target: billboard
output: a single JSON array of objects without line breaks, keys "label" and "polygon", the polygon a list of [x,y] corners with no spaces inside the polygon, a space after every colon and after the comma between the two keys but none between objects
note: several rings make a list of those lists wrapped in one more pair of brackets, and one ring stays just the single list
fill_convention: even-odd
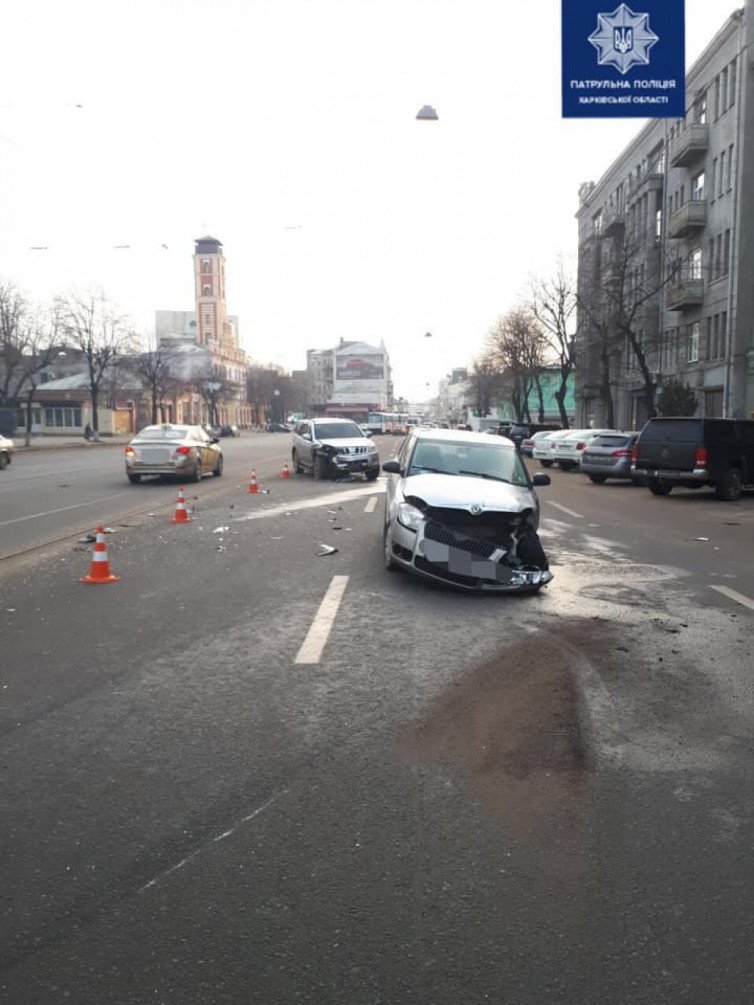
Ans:
[{"label": "billboard", "polygon": [[370,355],[340,355],[336,357],[336,380],[349,382],[357,380],[380,381],[384,379],[384,363],[382,355],[374,354]]}]

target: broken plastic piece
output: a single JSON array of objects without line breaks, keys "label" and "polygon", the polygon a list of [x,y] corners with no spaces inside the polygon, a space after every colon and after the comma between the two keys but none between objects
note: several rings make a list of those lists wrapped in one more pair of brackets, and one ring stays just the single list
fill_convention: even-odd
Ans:
[{"label": "broken plastic piece", "polygon": [[215,534],[222,534],[227,532],[231,529],[227,526],[221,526],[214,529],[212,533]]},{"label": "broken plastic piece", "polygon": [[337,553],[339,549],[335,547],[329,546],[325,544],[321,543],[320,546],[320,550],[317,557],[325,557]]},{"label": "broken plastic piece", "polygon": [[707,537],[698,537],[694,540],[701,542],[709,542],[710,539]]}]

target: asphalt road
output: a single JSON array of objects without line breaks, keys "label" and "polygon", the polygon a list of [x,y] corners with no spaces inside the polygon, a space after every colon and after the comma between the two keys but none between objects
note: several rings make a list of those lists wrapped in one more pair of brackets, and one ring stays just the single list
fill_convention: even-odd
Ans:
[{"label": "asphalt road", "polygon": [[[250,496],[230,465],[220,484],[201,485],[191,526],[169,524],[169,486],[156,517],[135,516],[108,538],[110,561],[121,582],[96,589],[78,584],[90,558],[69,540],[0,564],[0,736],[3,828],[0,994],[11,1003],[455,1003],[750,1003],[754,998],[751,891],[753,727],[752,657],[754,498],[727,505],[699,494],[658,499],[630,486],[593,486],[579,475],[557,473],[542,491],[543,535],[557,577],[536,598],[470,598],[381,569],[382,485],[268,479],[271,495]],[[115,525],[120,499],[99,517]],[[322,542],[339,550],[318,558]],[[240,439],[239,468],[248,462]]]}]

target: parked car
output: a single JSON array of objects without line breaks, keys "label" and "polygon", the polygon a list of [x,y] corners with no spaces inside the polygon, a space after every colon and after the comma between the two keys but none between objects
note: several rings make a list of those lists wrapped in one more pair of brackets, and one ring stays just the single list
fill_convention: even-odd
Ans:
[{"label": "parked car", "polygon": [[553,454],[553,459],[564,472],[580,466],[581,455],[586,448],[598,435],[616,431],[605,429],[583,429],[581,430],[571,430],[567,436],[561,437],[554,441]]},{"label": "parked car", "polygon": [[561,427],[555,424],[517,423],[513,423],[509,428],[507,432],[503,434],[513,441],[518,448],[524,440],[531,437],[534,433],[542,431],[558,431]]},{"label": "parked car", "polygon": [[387,570],[400,568],[432,580],[476,592],[536,592],[553,578],[538,536],[539,504],[534,487],[549,484],[549,476],[540,472],[531,479],[518,452],[510,440],[473,432],[416,429],[406,438],[396,460],[387,461],[382,468],[388,475],[384,524],[384,560]]},{"label": "parked car", "polygon": [[125,448],[126,475],[132,484],[138,484],[144,476],[172,476],[184,481],[200,481],[203,475],[210,472],[219,478],[223,472],[223,455],[217,437],[210,437],[201,426],[164,424],[144,427]]},{"label": "parked car", "polygon": [[268,422],[265,427],[265,431],[269,433],[280,432],[291,432],[291,427],[285,424],[277,422]]},{"label": "parked car", "polygon": [[532,435],[521,441],[520,448],[521,452],[527,456],[532,457],[534,447],[537,441],[551,434],[551,431],[541,430],[533,433]]},{"label": "parked car", "polygon": [[0,434],[0,470],[4,469],[11,463],[13,454],[15,449],[14,441]]},{"label": "parked car", "polygon": [[628,480],[632,479],[631,468],[632,449],[638,438],[639,433],[602,433],[593,438],[581,455],[581,471],[587,475],[594,484],[602,484],[609,478]]},{"label": "parked car", "polygon": [[705,485],[713,488],[718,498],[727,501],[736,501],[744,488],[754,488],[754,420],[731,419],[676,418],[651,418],[642,430],[633,449],[632,464],[632,475],[646,478],[650,491],[656,495],[668,495],[675,486],[698,488]]},{"label": "parked car", "polygon": [[532,452],[532,457],[540,462],[543,467],[551,467],[553,463],[554,448],[558,438],[568,436],[571,430],[558,430],[538,438],[533,447]]},{"label": "parked car", "polygon": [[367,480],[373,481],[379,476],[379,455],[375,443],[363,434],[358,424],[351,420],[338,418],[316,418],[299,422],[294,431],[291,456],[293,469],[297,474],[308,470],[318,479],[330,478],[339,473],[364,473]]},{"label": "parked car", "polygon": [[234,424],[225,424],[220,427],[219,433],[221,437],[236,437],[240,435],[240,432],[238,426]]}]

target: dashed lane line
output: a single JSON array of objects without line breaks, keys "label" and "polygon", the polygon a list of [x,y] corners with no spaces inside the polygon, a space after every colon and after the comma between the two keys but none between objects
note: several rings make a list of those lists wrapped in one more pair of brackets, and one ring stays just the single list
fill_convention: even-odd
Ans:
[{"label": "dashed lane line", "polygon": [[376,508],[377,502],[377,496],[373,496],[367,501],[364,512],[368,514],[374,512]]},{"label": "dashed lane line", "polygon": [[732,589],[725,586],[712,585],[710,588],[739,604],[753,611],[754,611],[754,600]]},{"label": "dashed lane line", "polygon": [[319,663],[339,608],[349,579],[348,575],[335,575],[332,580],[316,614],[305,639],[295,659],[296,664],[314,665]]},{"label": "dashed lane line", "polygon": [[583,519],[583,515],[576,512],[558,503],[548,500],[547,501],[549,505],[572,517],[576,519]]}]

